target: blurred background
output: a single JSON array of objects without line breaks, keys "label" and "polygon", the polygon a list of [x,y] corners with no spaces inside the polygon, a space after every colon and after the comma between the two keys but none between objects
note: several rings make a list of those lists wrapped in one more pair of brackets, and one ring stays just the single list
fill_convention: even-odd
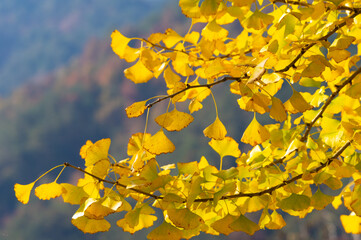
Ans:
[{"label": "blurred background", "polygon": [[[128,120],[123,109],[132,103],[164,92],[164,86],[159,79],[147,85],[135,85],[123,77],[123,71],[128,65],[112,53],[110,46],[110,35],[116,28],[128,37],[148,37],[151,32],[163,32],[169,27],[183,34],[189,26],[189,21],[182,16],[176,0],[106,0],[74,0],[70,1],[54,0],[0,0],[0,6],[0,239],[18,240],[47,239],[145,239],[151,228],[132,235],[125,233],[114,222],[125,214],[109,217],[113,224],[110,232],[91,235],[82,233],[71,224],[71,217],[77,208],[62,202],[61,198],[49,201],[40,201],[32,194],[28,205],[24,206],[16,200],[13,189],[15,183],[26,184],[33,181],[44,172],[54,166],[67,162],[80,166],[84,166],[78,152],[87,139],[94,141],[108,137],[112,139],[110,153],[119,160],[126,157],[126,146],[131,133],[144,131],[144,118]],[[241,233],[235,233],[228,236],[214,236],[202,235],[194,239],[357,239],[357,236],[347,235],[341,227],[339,215],[344,209],[336,211],[328,207],[325,211],[315,213],[302,220],[284,215],[288,225],[280,231],[261,231],[251,237]],[[202,133],[203,129],[213,121],[214,108],[211,101],[205,102],[211,107],[195,114],[197,121],[180,133],[168,134],[178,149],[170,156],[162,156],[161,161],[166,165],[170,161],[198,161],[203,154],[211,163],[217,160]],[[236,106],[235,96],[228,95],[229,90],[220,88],[216,89],[216,97],[221,119],[225,123],[230,136],[240,139],[244,130],[251,118]],[[67,168],[59,181],[74,182],[79,173]],[[164,112],[165,106],[160,104],[151,112],[151,117]],[[52,172],[43,181],[51,181],[57,176],[58,172]],[[150,131],[157,129],[151,120]],[[247,146],[241,146],[243,151],[247,151]],[[228,167],[233,164],[229,160]]]}]

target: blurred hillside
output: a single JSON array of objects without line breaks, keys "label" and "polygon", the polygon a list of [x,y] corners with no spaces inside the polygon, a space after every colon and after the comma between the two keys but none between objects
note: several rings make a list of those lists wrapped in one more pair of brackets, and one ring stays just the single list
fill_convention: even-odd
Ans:
[{"label": "blurred hillside", "polygon": [[48,0],[1,0],[0,5],[0,96],[7,96],[23,83],[54,70],[65,64],[70,62],[72,58],[80,54],[89,38],[96,37],[103,39],[107,38],[114,29],[119,29],[126,26],[135,26],[164,9],[164,0],[134,0],[130,1],[120,0],[109,0],[105,1],[93,0],[74,0],[70,1]]}]

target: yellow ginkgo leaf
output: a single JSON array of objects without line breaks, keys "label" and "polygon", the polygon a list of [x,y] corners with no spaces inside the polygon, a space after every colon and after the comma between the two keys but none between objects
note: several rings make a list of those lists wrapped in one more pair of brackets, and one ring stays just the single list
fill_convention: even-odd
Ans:
[{"label": "yellow ginkgo leaf", "polygon": [[163,77],[164,75],[164,79],[168,88],[173,88],[175,84],[181,80],[181,77],[172,71],[170,67],[168,67],[164,70]]},{"label": "yellow ginkgo leaf", "polygon": [[171,240],[169,239],[175,240],[179,240],[183,238],[182,235],[182,231],[179,229],[170,224],[165,221],[163,221],[163,223],[156,228],[151,231],[147,236],[148,239],[153,240]]},{"label": "yellow ginkgo leaf", "polygon": [[111,35],[112,40],[111,45],[111,47],[116,54],[121,58],[124,58],[124,56],[126,52],[126,50],[131,39],[126,37],[119,32],[120,31],[115,30]]},{"label": "yellow ginkgo leaf", "polygon": [[62,183],[61,186],[63,187],[63,191],[62,196],[64,202],[72,204],[76,204],[79,205],[83,203],[85,199],[89,197],[89,196],[83,189],[83,188],[66,183]]},{"label": "yellow ginkgo leaf", "polygon": [[123,228],[123,230],[132,234],[137,231],[146,228],[151,227],[153,224],[157,219],[157,217],[153,215],[155,212],[149,205],[145,204],[144,204],[139,207],[137,207],[130,211],[125,215],[123,219],[118,220],[117,223],[118,226]]},{"label": "yellow ginkgo leaf", "polygon": [[74,218],[71,221],[74,226],[75,226],[80,230],[85,233],[88,233],[93,234],[99,232],[104,232],[109,230],[111,226],[109,222],[107,220],[103,219],[91,219],[85,216],[80,216],[82,217]]},{"label": "yellow ginkgo leaf", "polygon": [[130,137],[127,148],[127,154],[130,156],[137,154],[139,150],[143,149],[142,148],[143,143],[147,141],[151,136],[151,134],[147,133],[146,134],[140,133],[135,133]]},{"label": "yellow ginkgo leaf", "polygon": [[186,229],[193,229],[197,227],[201,224],[205,222],[204,221],[201,217],[196,214],[192,212],[187,208],[182,208],[184,209],[169,209],[168,212],[168,216],[169,218],[175,226]]},{"label": "yellow ginkgo leaf", "polygon": [[341,215],[340,218],[342,224],[344,228],[347,233],[358,234],[360,234],[361,232],[361,217],[357,216],[353,213],[352,212],[349,216],[347,215]]},{"label": "yellow ginkgo leaf", "polygon": [[16,183],[14,186],[15,195],[18,200],[19,201],[24,204],[27,204],[29,201],[31,191],[35,183],[36,182],[32,182],[32,183],[25,185],[23,185]]},{"label": "yellow ginkgo leaf", "polygon": [[268,222],[265,226],[269,229],[270,229],[274,230],[283,228],[286,224],[286,223],[283,218],[281,214],[277,213],[278,212],[274,211],[273,212],[270,216],[270,222]]},{"label": "yellow ginkgo leaf", "polygon": [[243,215],[240,215],[236,220],[232,222],[229,226],[232,230],[237,231],[242,231],[250,235],[252,235],[257,231],[260,229],[258,225]]},{"label": "yellow ginkgo leaf", "polygon": [[85,210],[85,216],[86,216],[93,219],[102,219],[106,216],[117,211],[122,205],[122,201],[118,201],[109,197],[104,197],[98,200],[94,201],[93,201],[89,204]]},{"label": "yellow ginkgo leaf", "polygon": [[233,215],[227,214],[225,217],[216,221],[212,224],[211,225],[212,228],[218,232],[224,234],[224,235],[228,235],[234,231],[231,227],[230,229],[230,224],[234,222],[234,221],[238,219],[238,217]]},{"label": "yellow ginkgo leaf", "polygon": [[205,129],[204,130],[203,132],[205,136],[214,139],[219,140],[224,139],[227,133],[227,131],[225,127],[221,121],[219,120],[218,116],[217,116],[215,121]]},{"label": "yellow ginkgo leaf", "polygon": [[209,144],[221,157],[222,159],[224,156],[228,156],[239,157],[241,153],[239,149],[239,145],[233,138],[229,137],[225,137],[225,138],[221,140],[217,140],[213,139],[209,142]]},{"label": "yellow ginkgo leaf", "polygon": [[213,20],[206,25],[202,31],[201,35],[203,36],[205,40],[210,41],[214,41],[214,40],[226,38],[228,34],[228,31],[216,23],[216,20]]},{"label": "yellow ginkgo leaf", "polygon": [[138,60],[136,64],[131,67],[124,70],[124,74],[126,78],[130,79],[132,81],[137,84],[140,83],[144,83],[149,81],[154,76],[152,72],[146,68],[142,62],[142,61]]},{"label": "yellow ginkgo leaf", "polygon": [[282,122],[286,120],[287,118],[287,114],[285,110],[285,108],[281,100],[275,97],[272,97],[272,106],[270,110],[270,117],[276,120],[277,121]]},{"label": "yellow ginkgo leaf", "polygon": [[192,113],[199,110],[203,108],[203,106],[197,99],[193,99],[190,103],[188,108],[189,108],[190,113]]},{"label": "yellow ginkgo leaf", "polygon": [[279,207],[284,210],[288,210],[299,211],[307,209],[310,205],[311,204],[311,200],[308,196],[296,194],[292,193],[289,197],[286,198],[281,200],[279,203]]},{"label": "yellow ginkgo leaf", "polygon": [[141,102],[136,102],[126,108],[125,110],[128,117],[128,118],[132,118],[140,116],[143,114],[147,107],[146,106],[146,102],[148,101],[139,101]]},{"label": "yellow ginkgo leaf", "polygon": [[303,97],[300,93],[294,90],[293,89],[293,93],[290,99],[284,103],[284,106],[287,111],[291,113],[295,113],[304,112],[313,108]]},{"label": "yellow ginkgo leaf", "polygon": [[191,115],[183,112],[181,112],[176,109],[175,109],[170,112],[160,115],[156,118],[155,119],[156,123],[163,127],[168,131],[179,131],[188,126],[194,119]]},{"label": "yellow ginkgo leaf", "polygon": [[274,17],[270,15],[260,12],[262,11],[256,10],[251,15],[242,22],[244,24],[242,24],[246,29],[250,30],[255,29],[253,30],[258,30],[262,29],[266,27],[273,22]]},{"label": "yellow ginkgo leaf", "polygon": [[321,210],[325,208],[328,205],[333,202],[334,198],[333,196],[330,196],[323,193],[322,192],[320,189],[318,189],[315,194],[312,195],[311,200],[311,206],[312,206],[317,210]]},{"label": "yellow ginkgo leaf", "polygon": [[64,191],[62,185],[55,182],[50,182],[52,183],[43,184],[39,186],[35,189],[35,194],[39,199],[44,200],[50,200],[48,199],[59,197]]},{"label": "yellow ginkgo leaf", "polygon": [[174,145],[168,138],[164,133],[162,128],[154,135],[147,140],[144,144],[144,148],[151,153],[158,155],[162,154],[163,153],[170,153],[174,151],[175,150],[175,146]]},{"label": "yellow ginkgo leaf", "polygon": [[166,46],[166,47],[171,48],[179,42],[183,40],[183,37],[178,34],[177,32],[170,28],[168,29],[167,29],[164,35],[166,36],[162,39],[162,40]]},{"label": "yellow ginkgo leaf", "polygon": [[82,146],[80,150],[80,156],[84,159],[85,159],[87,155],[87,151],[89,147],[93,145],[93,143],[89,140],[87,140],[85,145]]},{"label": "yellow ginkgo leaf", "polygon": [[85,164],[86,167],[93,165],[99,161],[101,160],[108,159],[108,153],[111,142],[111,141],[108,137],[107,139],[103,139],[98,141],[92,145],[88,147],[86,151]]},{"label": "yellow ginkgo leaf", "polygon": [[270,134],[268,130],[260,124],[259,123],[256,118],[256,116],[255,115],[253,119],[246,129],[241,139],[242,142],[247,143],[253,146],[263,143],[265,141],[270,138]]},{"label": "yellow ginkgo leaf", "polygon": [[200,10],[202,15],[206,16],[215,15],[217,12],[218,7],[220,3],[220,1],[214,0],[204,0],[201,5]]}]

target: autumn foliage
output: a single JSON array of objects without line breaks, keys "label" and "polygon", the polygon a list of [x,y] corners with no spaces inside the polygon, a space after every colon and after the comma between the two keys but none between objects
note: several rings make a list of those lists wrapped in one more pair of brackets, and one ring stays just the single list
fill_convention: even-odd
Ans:
[{"label": "autumn foliage", "polygon": [[[57,167],[76,169],[84,174],[76,185],[53,182],[38,186],[35,190],[35,195],[44,200],[61,196],[66,203],[80,205],[71,222],[84,233],[93,233],[109,230],[110,224],[105,217],[126,210],[125,216],[117,221],[117,225],[125,231],[132,233],[157,224],[156,228],[149,233],[148,239],[188,239],[203,232],[216,235],[242,231],[251,235],[260,229],[280,229],[286,225],[281,212],[302,218],[314,210],[321,210],[331,204],[336,209],[342,204],[350,210],[350,215],[341,215],[341,221],[347,233],[361,233],[361,124],[361,68],[360,64],[361,46],[361,1],[326,0],[304,1],[270,0],[180,0],[179,5],[184,15],[191,19],[189,30],[184,36],[171,29],[163,33],[155,33],[146,38],[128,38],[116,30],[111,34],[113,51],[122,59],[133,64],[124,71],[124,76],[136,84],[149,82],[157,79],[164,80],[164,95],[157,96],[134,103],[125,109],[129,119],[148,114],[152,107],[163,101],[168,101],[168,108],[153,120],[159,125],[159,131],[153,134],[147,132],[147,121],[144,132],[132,134],[125,152],[129,157],[123,160],[114,159],[109,153],[110,139],[103,139],[93,143],[89,141],[79,151],[86,167],[82,168],[66,163]],[[202,102],[209,97],[213,99],[216,112],[211,124],[204,129],[203,134],[209,141],[209,145],[219,156],[219,165],[213,167],[204,156],[200,160],[190,159],[184,163],[175,161],[163,166],[157,162],[157,155],[173,152],[176,147],[167,136],[168,131],[180,131],[192,123],[195,111],[204,111]],[[254,112],[253,119],[238,140],[227,135],[227,129],[218,113],[216,101],[211,89],[217,85],[221,85],[235,95],[241,111]],[[35,182],[25,185],[15,184],[16,198],[26,205]],[[233,167],[224,170],[223,161],[225,156],[232,156],[234,160]],[[257,118],[262,115],[270,116],[272,124],[262,125]],[[252,145],[250,152],[240,152],[239,142]],[[322,191],[323,185],[338,192],[331,196]],[[258,211],[262,213],[256,221],[247,217],[250,213]],[[162,210],[163,217],[155,216],[155,208]],[[137,202],[133,207],[129,202],[132,198]]]}]

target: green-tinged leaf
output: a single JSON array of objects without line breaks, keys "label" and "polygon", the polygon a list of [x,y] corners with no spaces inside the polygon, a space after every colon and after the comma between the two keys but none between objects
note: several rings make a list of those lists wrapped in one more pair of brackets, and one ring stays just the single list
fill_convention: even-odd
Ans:
[{"label": "green-tinged leaf", "polygon": [[172,239],[173,240],[178,240],[182,239],[182,231],[170,224],[165,221],[163,223],[156,228],[151,231],[147,236],[148,239],[155,240],[168,240]]},{"label": "green-tinged leaf", "polygon": [[190,114],[183,112],[181,112],[176,109],[175,109],[170,112],[162,114],[155,118],[156,123],[162,127],[163,127],[168,131],[179,131],[188,126],[194,119]]},{"label": "green-tinged leaf", "polygon": [[72,224],[78,228],[80,230],[85,233],[89,233],[92,234],[99,232],[104,232],[109,230],[111,226],[109,222],[107,220],[103,219],[91,219],[85,216],[82,216],[71,220]]},{"label": "green-tinged leaf", "polygon": [[241,231],[246,233],[250,235],[252,235],[257,231],[260,229],[258,224],[255,223],[247,218],[243,215],[241,215],[234,221],[228,226],[235,231]]},{"label": "green-tinged leaf", "polygon": [[123,228],[123,230],[132,234],[137,231],[142,229],[147,228],[153,225],[153,222],[157,220],[157,217],[153,215],[155,212],[150,206],[146,204],[143,204],[138,207],[136,207],[132,210],[127,213],[124,218],[117,221],[117,225],[122,228]]},{"label": "green-tinged leaf", "polygon": [[333,196],[330,196],[323,193],[322,192],[320,189],[318,189],[315,194],[312,195],[311,200],[311,206],[315,208],[317,210],[321,210],[325,208],[328,205],[333,202],[334,198]]},{"label": "green-tinged leaf", "polygon": [[62,183],[61,185],[63,188],[64,189],[62,195],[63,201],[68,203],[73,204],[81,205],[85,200],[85,199],[89,197],[89,195],[84,191],[82,187],[75,186],[71,184],[66,183]]},{"label": "green-tinged leaf", "polygon": [[[226,216],[216,221],[212,224],[211,225],[212,228],[218,232],[225,235],[229,235],[231,233],[235,231],[230,227],[230,224],[237,220],[240,217],[228,214]],[[236,226],[237,228],[237,225]]]},{"label": "green-tinged leaf", "polygon": [[301,211],[306,209],[310,206],[311,202],[311,199],[308,197],[304,195],[301,195],[292,193],[290,196],[284,199],[283,198],[279,204],[279,207],[284,210],[288,210]]},{"label": "green-tinged leaf", "polygon": [[196,214],[192,212],[187,208],[182,208],[184,209],[169,209],[168,212],[168,216],[174,225],[180,228],[186,229],[193,229],[198,227],[199,225],[204,223],[204,221],[201,217]]},{"label": "green-tinged leaf", "polygon": [[239,173],[238,169],[234,167],[232,167],[226,170],[222,170],[216,173],[213,173],[211,174],[220,178],[225,181],[226,180],[231,179],[237,176]]}]

